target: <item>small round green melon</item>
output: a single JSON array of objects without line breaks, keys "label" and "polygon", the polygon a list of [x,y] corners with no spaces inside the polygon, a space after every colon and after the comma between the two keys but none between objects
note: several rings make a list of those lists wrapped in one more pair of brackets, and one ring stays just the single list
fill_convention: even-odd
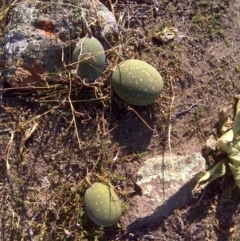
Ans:
[{"label": "small round green melon", "polygon": [[87,79],[90,83],[98,78],[99,78],[103,71],[105,66],[105,53],[102,45],[96,38],[92,37],[85,37],[80,39],[75,48],[72,55],[72,63],[76,63],[76,67],[78,62],[77,73],[77,75],[82,79]]},{"label": "small round green melon", "polygon": [[129,104],[133,105],[140,106],[148,105],[154,102],[159,96],[163,89],[163,81],[161,76],[157,70],[154,67],[143,61],[134,59],[130,59],[122,62],[118,65],[112,76],[112,86],[115,91],[119,97]]},{"label": "small round green melon", "polygon": [[99,226],[108,227],[113,225],[119,221],[122,211],[121,207],[121,203],[117,195],[112,188],[104,184],[95,182],[91,187],[87,189],[84,196],[85,208],[88,215],[93,222]]}]

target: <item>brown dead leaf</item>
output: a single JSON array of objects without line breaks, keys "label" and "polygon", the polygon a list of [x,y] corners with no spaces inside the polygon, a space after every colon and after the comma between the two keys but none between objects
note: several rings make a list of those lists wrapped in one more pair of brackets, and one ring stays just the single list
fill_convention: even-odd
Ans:
[{"label": "brown dead leaf", "polygon": [[233,108],[232,109],[232,105],[229,106],[224,108],[219,112],[219,120],[220,130],[221,134],[223,134],[227,132],[229,130],[230,130],[233,124],[233,121],[231,117],[229,116],[231,116],[231,112]]}]

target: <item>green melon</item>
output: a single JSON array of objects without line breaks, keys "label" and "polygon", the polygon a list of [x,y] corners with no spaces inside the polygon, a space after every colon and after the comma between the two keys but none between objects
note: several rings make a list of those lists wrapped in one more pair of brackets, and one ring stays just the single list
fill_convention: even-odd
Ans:
[{"label": "green melon", "polygon": [[[81,79],[85,79],[86,78],[90,83],[98,78],[99,78],[103,71],[105,66],[105,53],[102,45],[96,38],[92,37],[89,37],[85,38],[85,37],[80,39],[75,48],[72,55],[72,63],[76,63],[77,70],[77,74]],[[77,67],[77,62],[79,62],[79,63]],[[81,56],[79,56],[80,54],[81,52]]]},{"label": "green melon", "polygon": [[119,221],[122,211],[121,207],[121,203],[117,195],[112,188],[104,184],[95,182],[91,187],[86,190],[84,197],[85,208],[88,215],[92,221],[96,224],[100,226],[107,227],[113,225]]},{"label": "green melon", "polygon": [[134,59],[130,59],[122,62],[118,65],[112,76],[112,86],[115,91],[119,97],[129,104],[133,105],[140,106],[148,105],[154,102],[159,96],[163,89],[163,81],[161,76],[157,70],[154,67],[143,61]]}]

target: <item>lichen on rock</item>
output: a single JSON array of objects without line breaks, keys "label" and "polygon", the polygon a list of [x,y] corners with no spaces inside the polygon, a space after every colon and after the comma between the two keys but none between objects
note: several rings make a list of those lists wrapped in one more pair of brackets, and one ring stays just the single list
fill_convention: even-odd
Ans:
[{"label": "lichen on rock", "polygon": [[199,177],[205,172],[205,160],[200,153],[191,153],[193,154],[183,156],[166,154],[153,157],[145,161],[142,167],[138,171],[136,184],[141,190],[141,196],[134,196],[129,202],[130,207],[127,214],[122,217],[122,225],[126,227],[130,230],[137,228],[139,228],[144,225],[153,226],[157,221],[159,222],[169,215],[173,210],[187,204],[191,200],[194,198],[192,191],[196,184]]}]

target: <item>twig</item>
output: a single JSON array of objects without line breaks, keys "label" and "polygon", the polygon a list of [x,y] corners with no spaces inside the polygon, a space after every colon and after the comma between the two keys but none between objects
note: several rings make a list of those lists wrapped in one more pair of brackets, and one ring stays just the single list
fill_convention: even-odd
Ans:
[{"label": "twig", "polygon": [[207,186],[206,186],[203,191],[201,195],[201,196],[197,202],[194,206],[195,207],[201,202],[203,198],[207,188]]},{"label": "twig", "polygon": [[72,103],[71,98],[72,82],[71,75],[69,72],[69,77],[70,83],[69,92],[68,99],[71,107],[72,115],[72,122],[74,123],[75,131],[78,141],[79,147],[79,149],[82,149],[82,147],[80,139],[78,132],[78,130],[76,122],[75,114],[75,110]]},{"label": "twig", "polygon": [[17,90],[44,90],[53,89],[57,87],[59,87],[59,85],[57,84],[55,85],[54,85],[46,87],[36,87],[32,86],[16,87],[4,88],[4,89],[2,88],[0,89],[2,93],[3,92]]},{"label": "twig", "polygon": [[174,118],[176,118],[189,112],[194,108],[198,107],[198,104],[196,103],[194,104],[193,104],[186,110],[179,112],[174,115]]},{"label": "twig", "polygon": [[31,241],[32,241],[36,240],[34,239],[34,235],[33,230],[31,225],[28,229],[29,236]]},{"label": "twig", "polygon": [[11,137],[7,145],[6,150],[6,163],[7,173],[10,174],[10,165],[8,160],[9,160],[10,153],[13,142],[14,136],[14,134],[30,123],[36,120],[37,119],[38,119],[44,115],[45,115],[62,105],[65,101],[64,99],[60,104],[47,111],[42,114],[38,115],[27,121],[21,124],[19,124],[15,130],[11,130]]},{"label": "twig", "polygon": [[172,97],[169,113],[169,121],[168,136],[168,145],[171,158],[172,169],[173,168],[174,170],[174,164],[172,155],[171,144],[171,130],[172,126],[171,122],[172,116],[172,110],[175,97],[173,86],[172,82],[172,78],[170,78],[170,80],[172,95],[173,95]]},{"label": "twig", "polygon": [[10,165],[8,160],[10,155],[11,148],[13,143],[14,133],[14,131],[11,131],[11,137],[7,145],[6,150],[7,154],[6,155],[6,165],[7,173],[9,176],[10,172]]},{"label": "twig", "polygon": [[127,109],[128,110],[133,111],[140,119],[148,128],[149,129],[152,131],[156,130],[152,128],[146,123],[145,119],[144,121],[143,119],[132,107],[128,106]]},{"label": "twig", "polygon": [[[108,99],[108,96],[104,96],[104,97],[97,98],[93,98],[84,100],[71,100],[71,103],[75,103],[86,102],[96,101],[105,100],[107,97]],[[35,102],[42,103],[58,102],[61,100],[39,100],[41,101],[36,100]],[[68,100],[64,101],[67,103],[70,103],[70,101]]]}]

